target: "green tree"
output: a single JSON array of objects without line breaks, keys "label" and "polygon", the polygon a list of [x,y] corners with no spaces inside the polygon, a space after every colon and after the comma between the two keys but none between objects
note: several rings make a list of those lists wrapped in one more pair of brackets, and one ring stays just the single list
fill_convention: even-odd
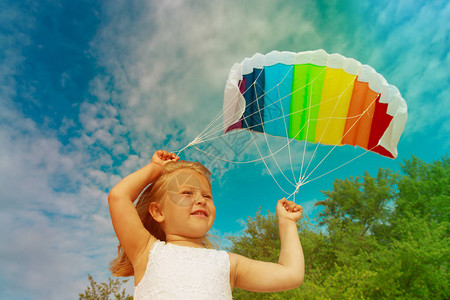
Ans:
[{"label": "green tree", "polygon": [[128,281],[128,280],[113,279],[109,278],[107,283],[97,283],[90,274],[88,276],[90,285],[86,288],[84,293],[79,294],[79,300],[108,300],[112,299],[121,300],[131,300],[134,298],[126,293],[125,288],[122,288],[122,285]]},{"label": "green tree", "polygon": [[[323,209],[318,218],[318,224],[312,224],[306,217],[298,227],[305,255],[305,280],[302,286],[294,290],[281,293],[253,293],[237,290],[233,293],[234,299],[422,299],[446,299],[450,298],[449,289],[448,263],[450,259],[449,229],[450,189],[449,159],[445,157],[433,163],[426,163],[416,158],[405,161],[401,167],[403,174],[398,174],[386,169],[380,169],[374,178],[367,173],[360,177],[353,177],[343,180],[336,180],[332,191],[324,191],[325,200],[317,202]],[[275,216],[269,213],[264,217],[259,211],[254,218],[249,218],[244,235],[230,238],[233,243],[229,250],[255,259],[276,262],[279,254],[278,224]]]},{"label": "green tree", "polygon": [[335,180],[332,191],[324,191],[323,194],[328,198],[315,204],[324,207],[318,217],[320,225],[325,227],[326,231],[325,238],[326,242],[324,246],[328,254],[322,257],[321,265],[322,269],[321,277],[315,283],[327,299],[358,299],[367,298],[374,288],[373,282],[377,275],[377,270],[373,270],[371,254],[379,250],[379,242],[375,233],[386,224],[392,209],[392,203],[395,195],[396,175],[389,170],[380,169],[374,178],[367,172],[361,177],[353,177],[343,180]]},{"label": "green tree", "polygon": [[396,202],[396,212],[397,217],[409,217],[411,214],[422,217],[432,222],[448,222],[450,218],[450,159],[446,156],[439,160],[431,163],[427,163],[415,157],[406,161],[402,166],[402,170],[405,175],[401,177],[398,184],[399,188],[398,198]]},{"label": "green tree", "polygon": [[[403,174],[395,174],[388,170],[380,170],[375,178],[366,173],[363,178],[351,178],[347,180],[336,180],[333,191],[323,192],[328,198],[318,204],[325,206],[321,216],[321,223],[326,226],[332,249],[330,273],[335,275],[346,267],[353,272],[357,270],[364,275],[353,284],[360,285],[361,298],[436,299],[448,299],[449,295],[448,267],[450,246],[448,238],[450,198],[449,199],[450,179],[449,159],[445,157],[433,163],[426,163],[416,158],[405,161],[401,167]],[[346,284],[338,278],[332,278],[338,287]],[[352,281],[346,279],[347,285]]]},{"label": "green tree", "polygon": [[431,163],[427,163],[415,157],[404,162],[402,166],[403,176],[399,177],[398,184],[398,192],[395,204],[395,209],[389,221],[390,225],[385,240],[389,241],[385,250],[386,254],[397,263],[399,272],[394,276],[399,290],[402,294],[418,298],[448,299],[450,295],[448,270],[450,258],[449,227],[450,207],[450,168],[449,159],[446,155],[439,160]]},{"label": "green tree", "polygon": [[330,233],[337,228],[335,227],[346,228],[351,224],[354,225],[355,230],[354,234],[362,236],[372,233],[380,224],[385,224],[391,211],[389,205],[391,205],[396,193],[396,180],[398,176],[387,169],[379,169],[376,177],[372,177],[367,171],[363,177],[350,177],[350,179],[339,180],[335,180],[332,191],[325,191],[321,192],[328,198],[326,200],[317,202],[316,205],[321,205],[325,209],[318,215],[321,220],[320,225],[325,225]]}]

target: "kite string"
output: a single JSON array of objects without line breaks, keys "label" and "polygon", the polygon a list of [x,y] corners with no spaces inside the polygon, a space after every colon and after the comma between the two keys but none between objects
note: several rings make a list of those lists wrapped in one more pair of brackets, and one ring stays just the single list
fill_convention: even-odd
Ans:
[{"label": "kite string", "polygon": [[[292,158],[291,149],[289,140],[289,136],[288,127],[286,123],[286,118],[283,116],[285,115],[283,105],[280,105],[281,109],[281,113],[284,127],[285,131],[286,141],[288,146],[289,160],[290,165],[291,169],[292,175],[295,181],[295,176]],[[277,90],[279,100],[281,98],[279,85],[281,84],[279,82],[277,85]],[[282,81],[283,83],[284,81],[287,76],[287,72],[285,76]]]},{"label": "kite string", "polygon": [[[317,150],[327,130],[329,125],[332,118],[330,117],[328,118],[327,119],[327,123],[324,129],[323,130],[321,135],[317,142],[317,144],[312,155],[311,159],[310,159],[305,171],[303,174],[306,174],[317,152]],[[354,80],[351,80],[344,90],[336,97],[337,99],[332,111],[331,116],[334,116],[335,111],[342,97],[347,90],[354,82]],[[326,155],[325,159],[331,153],[339,142],[330,150],[330,152]],[[313,171],[319,167],[317,166],[316,166]],[[300,179],[301,182],[304,179]],[[321,162],[325,161],[323,159]]]},{"label": "kite string", "polygon": [[[282,191],[295,199],[295,195],[298,191],[299,187],[324,176],[344,166],[365,154],[373,148],[345,163],[327,172],[312,179],[309,178],[331,153],[334,149],[369,109],[371,105],[375,102],[376,98],[363,113],[342,119],[358,118],[342,137],[312,171],[308,175],[307,172],[317,151],[319,144],[316,145],[313,155],[309,161],[305,170],[303,172],[303,167],[306,154],[306,142],[305,142],[302,159],[302,165],[300,171],[299,179],[294,175],[294,184],[287,178],[279,164],[275,155],[285,148],[288,148],[289,161],[292,174],[294,174],[294,168],[292,161],[292,154],[290,144],[304,128],[304,125],[293,139],[289,139],[286,118],[291,115],[308,109],[308,121],[305,123],[307,136],[309,131],[309,122],[316,120],[328,120],[325,129],[322,133],[321,140],[332,119],[341,119],[343,118],[333,116],[338,104],[346,90],[351,86],[352,81],[340,95],[327,99],[321,99],[326,102],[337,99],[331,117],[319,119],[311,119],[311,108],[321,104],[312,105],[311,100],[314,80],[319,76],[317,75],[313,80],[285,96],[281,97],[278,84],[269,90],[264,92],[260,95],[256,94],[257,80],[247,87],[244,93],[248,91],[252,88],[255,89],[256,96],[254,100],[246,105],[246,108],[252,105],[256,102],[257,110],[245,116],[242,116],[241,121],[246,124],[247,129],[251,129],[257,126],[264,126],[263,122],[255,125],[249,126],[247,119],[255,114],[259,114],[260,119],[262,120],[262,111],[272,105],[274,105],[291,96],[296,92],[302,89],[309,87],[310,91],[307,107],[296,111],[292,111],[287,114],[283,109],[283,105],[280,105],[282,113],[280,117],[272,120],[283,118],[286,135],[286,144],[273,152],[267,137],[268,134],[263,130],[264,138],[266,144],[269,151],[269,155],[263,155],[251,130],[247,130],[251,136],[260,158],[243,162],[228,160],[209,153],[195,146],[208,141],[212,141],[225,135],[221,124],[213,125],[225,114],[223,113],[231,107],[224,107],[224,110],[216,116],[194,140],[180,150],[179,153],[190,147],[192,147],[202,152],[220,160],[232,163],[247,163],[259,161],[263,161],[264,165],[275,182]],[[288,182],[296,188],[292,194],[285,191],[275,177],[266,161],[269,157],[273,159],[278,169]],[[260,108],[259,100],[276,87],[280,98],[264,108]],[[236,97],[241,97],[240,92],[236,91]],[[259,72],[257,78],[264,72]],[[257,87],[264,91],[263,87],[259,86]],[[283,79],[287,78],[287,72]],[[222,129],[217,130],[218,126]],[[232,132],[226,133],[231,134]]]},{"label": "kite string", "polygon": [[[263,156],[261,152],[255,139],[254,139],[252,131],[248,131],[251,135],[254,143],[261,158],[262,158],[262,162],[263,162],[270,175],[273,179],[277,185],[284,193],[289,194],[289,193],[284,190],[278,182],[275,177],[272,173],[265,160],[264,158],[263,160]],[[272,154],[268,156],[273,156],[273,154]]]},{"label": "kite string", "polygon": [[[378,97],[378,94],[371,102],[370,104],[359,117],[342,136],[341,138],[332,148],[327,154],[316,166],[309,174],[309,175],[305,177],[303,181],[306,181],[312,174],[325,160],[338,145],[341,144],[344,138],[353,128],[359,121],[362,117],[376,101]],[[349,162],[347,162],[336,168],[337,169],[338,169],[342,166],[346,165]],[[366,152],[371,150],[375,147],[373,147],[369,150],[366,150]],[[327,174],[329,173],[331,172],[327,172]],[[353,161],[354,159],[350,160]]]},{"label": "kite string", "polygon": [[[273,154],[272,149],[269,142],[265,128],[264,129],[265,124],[262,124],[262,131],[267,148],[268,149],[270,154],[267,156],[271,157],[281,174],[286,180],[288,182],[293,186],[294,186],[298,183],[295,182],[295,176],[293,177],[294,181],[294,183],[286,176],[279,164],[277,160],[275,155]],[[259,88],[259,89],[263,91],[264,91],[264,87],[261,87],[257,81],[255,81],[256,83],[254,86],[254,93],[258,99],[262,97],[258,97],[258,93],[257,84]],[[261,123],[263,123],[262,120],[264,119],[262,113],[261,113],[263,109],[259,106],[259,101],[256,101],[257,109]],[[276,179],[273,175],[270,169],[263,159],[263,161],[269,173],[277,183],[278,184],[277,180]],[[259,152],[259,147],[255,144],[258,148],[258,152],[262,158],[262,155],[260,151]],[[279,95],[279,84],[277,84],[277,89]],[[267,96],[268,91],[262,94]],[[287,74],[286,74],[281,82],[287,77]],[[271,88],[270,91],[271,91],[275,88]],[[248,127],[247,121],[246,123],[247,127]],[[289,150],[290,146],[288,146]],[[290,143],[287,144],[290,145]]]},{"label": "kite string", "polygon": [[[308,118],[307,123],[308,125],[306,131],[306,139],[308,139],[309,133],[309,127],[311,116],[311,106],[313,90],[313,84],[315,80],[315,78],[314,78],[310,86],[310,91],[308,99]],[[302,161],[300,171],[298,183],[299,181],[300,183],[303,176],[303,174],[304,161],[306,154],[306,150],[307,144],[305,141],[303,149]]]}]

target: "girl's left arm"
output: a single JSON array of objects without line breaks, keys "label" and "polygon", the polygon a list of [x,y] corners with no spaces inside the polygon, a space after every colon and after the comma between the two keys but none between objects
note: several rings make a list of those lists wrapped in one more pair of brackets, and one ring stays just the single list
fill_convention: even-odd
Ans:
[{"label": "girl's left arm", "polygon": [[236,287],[251,291],[260,292],[273,292],[287,290],[295,288],[302,284],[304,277],[304,256],[297,229],[296,223],[300,218],[302,214],[302,207],[294,203],[283,198],[277,202],[277,214],[279,225],[281,248],[278,263],[272,263],[253,260],[240,255],[230,253],[231,271],[231,281],[232,287]]}]

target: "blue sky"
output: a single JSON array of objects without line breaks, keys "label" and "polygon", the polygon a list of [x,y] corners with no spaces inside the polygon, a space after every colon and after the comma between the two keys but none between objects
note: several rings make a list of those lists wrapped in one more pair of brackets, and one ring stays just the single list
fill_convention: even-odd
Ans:
[{"label": "blue sky", "polygon": [[[160,148],[174,150],[184,148],[221,111],[224,85],[231,65],[257,52],[267,53],[273,50],[302,51],[320,49],[354,58],[373,67],[400,90],[409,107],[408,123],[399,144],[399,158],[393,160],[369,154],[357,161],[302,188],[296,199],[310,216],[314,216],[314,202],[323,199],[321,190],[331,189],[333,179],[360,175],[366,170],[374,174],[379,166],[398,170],[400,161],[416,156],[427,161],[432,161],[447,153],[450,145],[449,99],[450,37],[450,4],[444,1],[273,1],[29,1],[6,1],[0,2],[0,186],[0,264],[0,299],[75,299],[87,284],[88,272],[101,282],[109,276],[108,263],[113,258],[116,245],[106,203],[107,192],[122,177],[147,163],[153,152]],[[225,236],[241,233],[247,216],[254,216],[259,207],[273,211],[277,199],[284,196],[262,164],[230,165],[209,158],[194,149],[186,149],[182,154],[183,158],[200,160],[214,170],[213,194],[218,211],[214,231],[226,245]],[[245,142],[232,151],[219,142],[207,148],[212,151],[240,155]],[[324,168],[331,168],[332,162],[349,160],[347,151],[340,151]]]}]

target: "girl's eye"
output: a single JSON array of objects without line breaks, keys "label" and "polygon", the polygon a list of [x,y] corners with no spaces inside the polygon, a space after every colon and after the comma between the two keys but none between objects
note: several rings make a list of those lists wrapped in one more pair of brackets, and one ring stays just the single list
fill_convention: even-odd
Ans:
[{"label": "girl's eye", "polygon": [[184,195],[191,195],[194,193],[191,191],[182,191],[181,193]]},{"label": "girl's eye", "polygon": [[204,194],[203,197],[208,199],[212,199],[212,196],[208,194]]}]

